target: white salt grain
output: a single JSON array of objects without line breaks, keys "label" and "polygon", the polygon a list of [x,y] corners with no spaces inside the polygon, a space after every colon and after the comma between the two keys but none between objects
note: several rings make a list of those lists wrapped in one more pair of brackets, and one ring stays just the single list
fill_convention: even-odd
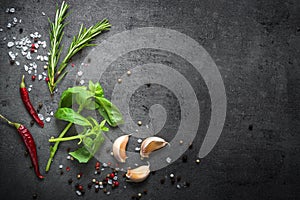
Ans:
[{"label": "white salt grain", "polygon": [[42,114],[38,114],[38,117],[41,118],[39,119],[43,121],[44,120],[44,116]]},{"label": "white salt grain", "polygon": [[52,118],[48,117],[44,120],[49,123],[51,120],[51,119]]}]

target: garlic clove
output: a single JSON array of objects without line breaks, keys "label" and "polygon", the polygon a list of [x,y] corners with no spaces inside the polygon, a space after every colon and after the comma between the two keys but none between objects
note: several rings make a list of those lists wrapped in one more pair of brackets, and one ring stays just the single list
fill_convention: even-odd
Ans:
[{"label": "garlic clove", "polygon": [[150,173],[150,165],[144,165],[139,167],[138,167],[134,169],[128,169],[126,175],[126,176],[130,181],[135,182],[141,182],[145,180],[148,176]]},{"label": "garlic clove", "polygon": [[124,135],[119,137],[114,141],[113,146],[113,154],[115,158],[118,162],[125,163],[127,158],[126,153],[126,148],[129,138],[130,135]]},{"label": "garlic clove", "polygon": [[165,141],[165,140],[159,137],[155,137],[149,137],[144,140],[141,145],[141,147],[140,154],[142,158],[146,157],[147,158],[149,157],[150,153],[163,147],[167,144],[169,143]]}]

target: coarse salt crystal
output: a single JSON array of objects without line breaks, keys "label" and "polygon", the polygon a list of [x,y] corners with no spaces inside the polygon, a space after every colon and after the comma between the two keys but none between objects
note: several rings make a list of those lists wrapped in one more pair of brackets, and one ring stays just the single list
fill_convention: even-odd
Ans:
[{"label": "coarse salt crystal", "polygon": [[45,14],[46,13],[42,12],[42,15],[45,16]]},{"label": "coarse salt crystal", "polygon": [[18,67],[20,64],[20,63],[21,62],[17,61],[15,62]]},{"label": "coarse salt crystal", "polygon": [[77,73],[80,78],[83,74],[83,72],[82,71],[78,71],[78,73]]},{"label": "coarse salt crystal", "polygon": [[7,28],[11,28],[12,26],[11,22],[10,24],[9,22],[7,25]]},{"label": "coarse salt crystal", "polygon": [[63,165],[59,165],[59,169],[62,169],[63,167]]},{"label": "coarse salt crystal", "polygon": [[44,120],[44,116],[42,114],[38,114],[38,117],[41,118],[39,119],[43,121]]},{"label": "coarse salt crystal", "polygon": [[169,157],[167,157],[166,160],[167,163],[171,163],[172,159]]},{"label": "coarse salt crystal", "polygon": [[28,69],[28,66],[26,65],[24,65],[24,69],[27,73]]},{"label": "coarse salt crystal", "polygon": [[32,89],[33,88],[31,88],[26,89],[28,90],[29,93]]},{"label": "coarse salt crystal", "polygon": [[48,56],[44,56],[44,61],[48,61]]},{"label": "coarse salt crystal", "polygon": [[4,29],[0,28],[0,32],[4,31],[2,30]]},{"label": "coarse salt crystal", "polygon": [[138,141],[138,143],[142,143],[142,139],[138,139],[137,143]]},{"label": "coarse salt crystal", "polygon": [[31,74],[32,72],[32,70],[28,70],[28,74]]},{"label": "coarse salt crystal", "polygon": [[140,151],[140,147],[135,147],[135,151]]},{"label": "coarse salt crystal", "polygon": [[10,8],[9,11],[10,13],[14,13],[15,12],[15,8]]},{"label": "coarse salt crystal", "polygon": [[86,82],[83,80],[81,80],[80,83],[82,85]]},{"label": "coarse salt crystal", "polygon": [[76,190],[76,194],[79,196],[83,195],[82,194],[79,190]]},{"label": "coarse salt crystal", "polygon": [[51,120],[51,119],[52,118],[48,117],[44,120],[49,123]]},{"label": "coarse salt crystal", "polygon": [[38,80],[42,80],[43,77],[40,73],[38,76]]},{"label": "coarse salt crystal", "polygon": [[16,57],[16,55],[11,51],[7,53],[9,54],[9,55],[12,60],[14,60]]}]

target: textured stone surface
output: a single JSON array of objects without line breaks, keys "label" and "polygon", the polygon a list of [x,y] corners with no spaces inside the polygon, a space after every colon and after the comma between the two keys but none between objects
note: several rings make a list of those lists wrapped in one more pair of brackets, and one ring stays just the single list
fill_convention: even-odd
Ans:
[{"label": "textured stone surface", "polygon": [[[85,192],[84,199],[130,199],[132,195],[147,189],[149,193],[141,199],[299,199],[300,173],[300,140],[299,136],[300,112],[300,68],[300,7],[297,1],[266,0],[262,1],[237,0],[223,1],[161,1],[157,0],[141,1],[114,0],[106,1],[96,0],[92,1],[68,1],[72,10],[68,18],[69,24],[65,30],[64,43],[67,47],[82,22],[88,26],[107,16],[113,26],[112,30],[97,38],[96,44],[114,34],[139,27],[152,26],[163,27],[179,31],[198,41],[208,52],[217,64],[224,81],[228,103],[226,122],[221,137],[212,152],[202,160],[200,165],[194,164],[209,121],[209,96],[204,82],[183,59],[169,53],[152,50],[141,50],[132,52],[116,61],[114,66],[107,72],[102,84],[109,96],[112,86],[123,69],[117,67],[125,64],[132,66],[150,61],[172,66],[186,76],[195,90],[202,112],[199,132],[192,149],[187,150],[188,162],[183,164],[180,159],[168,167],[158,171],[141,184],[126,184],[127,188],[120,187],[107,196],[100,191],[97,195],[93,190]],[[75,148],[76,142],[69,142],[61,145],[50,170],[44,181],[39,181],[34,175],[29,157],[24,156],[25,148],[14,129],[1,122],[0,159],[0,189],[1,199],[31,199],[35,192],[39,199],[77,199],[73,184],[80,182],[85,186],[93,178],[95,159],[85,166],[66,160],[68,147]],[[42,35],[43,39],[47,39],[48,30],[47,15],[52,19],[55,12],[55,4],[51,1],[2,1],[0,12],[0,27],[4,29],[0,34],[0,112],[11,119],[23,123],[30,128],[30,119],[19,97],[19,82],[24,69],[18,66],[9,64],[7,42],[12,40],[13,36],[20,38],[38,30]],[[164,128],[166,132],[176,131],[180,109],[175,97],[170,91],[158,85],[142,86],[133,96],[131,104],[133,119],[142,119],[147,122],[147,108],[154,103],[162,103],[168,112],[168,122]],[[58,94],[51,101],[46,84],[33,83],[33,89],[30,96],[36,107],[39,102],[56,107],[60,92],[72,85],[77,72],[76,66],[80,64],[91,49],[85,49],[72,60],[75,65],[60,86]],[[65,124],[52,119],[42,130],[35,125],[30,129],[36,140],[41,169],[45,169],[49,146],[47,141],[50,136],[56,136]],[[179,190],[167,180],[165,184],[160,185],[160,179],[171,173],[182,176],[181,181],[189,181],[192,186]],[[7,31],[6,24],[15,16],[22,19],[22,23]],[[59,164],[71,166],[71,171],[60,175]],[[4,13],[7,6],[16,8],[16,14]],[[75,176],[79,172],[83,172],[83,178],[78,181]],[[71,176],[75,181],[70,187],[67,182]],[[24,29],[20,35],[19,28]],[[44,11],[47,16],[41,16]],[[45,107],[40,112],[46,112]],[[31,82],[28,75],[27,82]]]}]

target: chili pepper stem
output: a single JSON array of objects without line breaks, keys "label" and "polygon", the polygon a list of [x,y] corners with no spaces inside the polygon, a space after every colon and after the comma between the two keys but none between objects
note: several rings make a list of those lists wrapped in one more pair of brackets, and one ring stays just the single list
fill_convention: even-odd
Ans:
[{"label": "chili pepper stem", "polygon": [[26,87],[24,79],[25,77],[26,76],[22,75],[22,80],[21,81],[20,88],[25,88]]},{"label": "chili pepper stem", "polygon": [[0,113],[0,117],[5,120],[8,124],[14,126],[18,129],[20,126],[20,124],[12,122],[2,115]]}]

